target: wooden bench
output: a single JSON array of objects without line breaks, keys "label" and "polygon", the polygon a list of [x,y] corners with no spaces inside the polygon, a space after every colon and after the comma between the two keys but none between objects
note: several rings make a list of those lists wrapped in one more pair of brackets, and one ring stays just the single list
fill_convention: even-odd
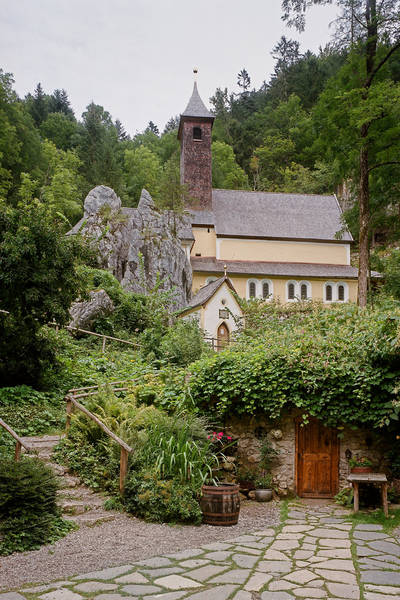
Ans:
[{"label": "wooden bench", "polygon": [[383,508],[385,516],[388,517],[388,498],[387,494],[388,488],[388,483],[386,475],[383,473],[373,473],[353,474],[353,473],[349,475],[347,479],[353,487],[354,493],[354,513],[358,512],[359,508],[359,483],[372,483],[377,484],[381,487],[382,503]]}]

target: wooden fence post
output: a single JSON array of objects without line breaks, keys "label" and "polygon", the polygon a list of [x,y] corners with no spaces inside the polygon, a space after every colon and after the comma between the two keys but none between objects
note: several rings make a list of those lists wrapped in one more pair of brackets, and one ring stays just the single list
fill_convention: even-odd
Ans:
[{"label": "wooden fence post", "polygon": [[67,413],[66,420],[66,434],[68,434],[71,422],[71,415],[73,411],[73,404],[71,400],[70,396],[67,396],[66,407],[66,415]]},{"label": "wooden fence post", "polygon": [[120,485],[119,483],[120,494],[123,495],[124,491],[126,475],[127,475],[128,459],[128,451],[124,448],[121,445],[120,462]]},{"label": "wooden fence post", "polygon": [[105,352],[106,342],[106,338],[107,337],[103,336],[102,349],[102,353],[104,354]]},{"label": "wooden fence post", "polygon": [[15,461],[19,461],[21,457],[21,443],[18,441],[16,441],[15,450]]}]

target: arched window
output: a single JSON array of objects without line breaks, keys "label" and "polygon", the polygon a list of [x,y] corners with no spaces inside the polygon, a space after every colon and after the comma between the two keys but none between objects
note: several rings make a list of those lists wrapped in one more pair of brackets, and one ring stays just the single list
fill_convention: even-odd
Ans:
[{"label": "arched window", "polygon": [[266,299],[269,297],[270,293],[270,287],[268,282],[264,282],[262,286],[262,294],[264,299]]},{"label": "arched window", "polygon": [[193,127],[193,139],[197,140],[201,140],[202,138],[202,131],[200,127]]},{"label": "arched window", "polygon": [[301,289],[300,287],[301,295],[300,293],[301,299],[302,300],[306,300],[308,298],[307,289],[307,285],[305,284],[301,284]]},{"label": "arched window", "polygon": [[338,301],[345,301],[345,288],[343,284],[339,284],[337,289],[338,295]]},{"label": "arched window", "polygon": [[331,302],[333,297],[332,290],[332,286],[331,284],[327,284],[325,287],[325,299],[327,302]]},{"label": "arched window", "polygon": [[288,285],[287,290],[288,300],[294,300],[295,298],[295,285],[293,282],[289,282]]},{"label": "arched window", "polygon": [[251,298],[255,298],[256,296],[256,285],[253,281],[249,283],[249,297]]}]

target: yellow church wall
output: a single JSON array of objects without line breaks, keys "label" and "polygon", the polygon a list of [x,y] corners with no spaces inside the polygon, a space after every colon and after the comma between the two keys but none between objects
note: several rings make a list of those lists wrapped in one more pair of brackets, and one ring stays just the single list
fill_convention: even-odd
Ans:
[{"label": "yellow church wall", "polygon": [[[295,281],[299,283],[307,280],[311,285],[311,298],[314,300],[323,300],[324,296],[324,287],[325,283],[330,282],[334,283],[343,282],[347,285],[348,293],[348,301],[353,302],[357,302],[357,280],[348,280],[350,279],[341,280],[337,278],[314,278],[298,277],[294,278],[286,277],[254,277],[250,275],[231,275],[227,273],[239,296],[246,299],[248,280],[260,282],[259,290],[261,290],[261,281],[269,279],[273,285],[273,299],[279,299],[282,303],[286,302],[286,286],[288,281]],[[208,277],[218,277],[212,273],[203,273],[193,272],[193,283],[192,288],[194,293],[204,286]]]},{"label": "yellow church wall", "polygon": [[[217,250],[216,257],[220,260],[266,261],[271,262],[293,262],[327,264],[333,264],[350,265],[350,244],[324,243],[292,241],[266,240],[255,240],[235,238],[218,238],[216,242]],[[192,250],[192,256],[196,252],[200,250]]]},{"label": "yellow church wall", "polygon": [[216,238],[215,229],[212,227],[193,227],[192,229],[195,240],[194,244],[191,251],[191,256],[199,255],[203,257],[216,257]]}]

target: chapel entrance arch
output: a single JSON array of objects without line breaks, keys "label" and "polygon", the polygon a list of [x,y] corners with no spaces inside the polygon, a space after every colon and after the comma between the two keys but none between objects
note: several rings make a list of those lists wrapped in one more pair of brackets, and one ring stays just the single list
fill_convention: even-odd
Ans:
[{"label": "chapel entrance arch", "polygon": [[228,327],[225,322],[223,322],[218,326],[217,335],[217,348],[216,346],[217,351],[223,350],[229,343],[230,336]]}]

